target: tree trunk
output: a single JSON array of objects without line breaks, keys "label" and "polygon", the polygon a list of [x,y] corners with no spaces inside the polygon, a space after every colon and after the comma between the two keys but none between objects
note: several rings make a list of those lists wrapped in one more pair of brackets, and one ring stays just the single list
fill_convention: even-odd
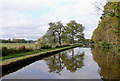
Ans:
[{"label": "tree trunk", "polygon": [[55,45],[56,42],[55,37],[55,33],[53,31],[53,34],[54,38],[53,39]]},{"label": "tree trunk", "polygon": [[59,36],[59,43],[61,47],[61,36]]},{"label": "tree trunk", "polygon": [[72,35],[72,44],[74,44],[74,35]]},{"label": "tree trunk", "polygon": [[58,33],[59,40],[59,44],[61,47],[61,38],[60,33]]}]

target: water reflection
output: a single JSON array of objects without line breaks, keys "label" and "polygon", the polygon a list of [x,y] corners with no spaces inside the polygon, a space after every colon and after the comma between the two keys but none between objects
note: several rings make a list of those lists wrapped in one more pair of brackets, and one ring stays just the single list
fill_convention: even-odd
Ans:
[{"label": "water reflection", "polygon": [[98,72],[98,69],[101,69],[97,66],[99,65],[94,61],[93,56],[91,52],[91,49],[89,48],[78,48],[80,47],[76,48],[59,53],[55,55],[50,56],[41,60],[39,60],[33,63],[28,65],[29,66],[25,66],[25,67],[14,72],[6,75],[3,77],[1,78],[6,79],[101,79],[101,78]]},{"label": "water reflection", "polygon": [[59,72],[63,71],[64,67],[65,68],[71,72],[75,72],[77,69],[78,68],[82,68],[84,65],[83,60],[84,60],[83,56],[85,55],[84,52],[80,53],[81,52],[77,52],[77,54],[73,54],[75,53],[73,48],[72,50],[66,51],[63,52],[58,54],[59,55],[55,55],[51,57],[44,59],[49,68],[49,72],[52,73],[50,72],[57,73],[60,75],[61,73]]},{"label": "water reflection", "polygon": [[115,51],[111,49],[112,50],[108,49],[103,49],[97,48],[93,48],[92,51],[93,57],[94,59],[98,64],[101,69],[99,72],[99,73],[103,78],[104,79],[118,79],[116,80],[120,81],[120,55],[115,52]]}]

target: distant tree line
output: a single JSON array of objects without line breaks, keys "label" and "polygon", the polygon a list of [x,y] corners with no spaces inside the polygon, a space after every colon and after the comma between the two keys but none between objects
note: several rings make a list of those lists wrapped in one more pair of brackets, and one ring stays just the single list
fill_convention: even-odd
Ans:
[{"label": "distant tree line", "polygon": [[3,43],[35,43],[35,41],[31,40],[19,39],[11,39],[13,40],[9,39],[7,40],[3,39],[0,39],[0,42]]}]

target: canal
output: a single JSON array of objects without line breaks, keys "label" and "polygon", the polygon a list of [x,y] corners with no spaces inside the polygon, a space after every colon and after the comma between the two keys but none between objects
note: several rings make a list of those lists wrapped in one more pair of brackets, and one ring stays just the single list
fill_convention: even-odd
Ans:
[{"label": "canal", "polygon": [[32,63],[27,65],[28,66],[23,67],[20,69],[13,72],[9,73],[2,77],[2,79],[102,79],[100,80],[109,79],[115,79],[120,80],[120,64],[119,60],[116,55],[111,52],[102,52],[97,49],[85,48],[84,48],[79,47],[75,48],[65,51],[59,53],[45,58]]}]

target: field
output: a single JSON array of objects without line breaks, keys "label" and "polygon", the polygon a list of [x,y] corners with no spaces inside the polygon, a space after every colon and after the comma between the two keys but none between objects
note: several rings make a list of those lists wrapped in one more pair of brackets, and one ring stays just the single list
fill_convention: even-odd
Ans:
[{"label": "field", "polygon": [[15,49],[19,48],[20,45],[25,45],[25,48],[34,49],[38,48],[37,47],[35,43],[0,43],[1,47],[7,47],[8,49],[11,48],[17,48]]}]

